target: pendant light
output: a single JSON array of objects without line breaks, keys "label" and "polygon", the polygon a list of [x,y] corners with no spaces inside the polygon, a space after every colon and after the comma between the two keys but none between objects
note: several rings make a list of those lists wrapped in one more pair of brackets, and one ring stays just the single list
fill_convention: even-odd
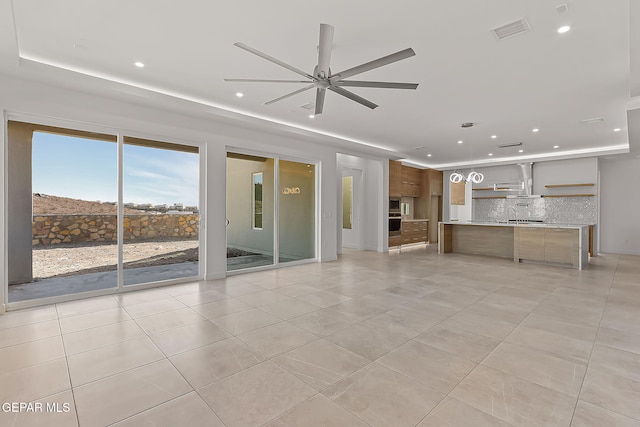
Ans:
[{"label": "pendant light", "polygon": [[475,184],[481,183],[484,179],[484,174],[473,171],[466,176],[462,173],[458,172],[455,172],[450,175],[450,181],[453,183],[468,182],[477,183]]}]

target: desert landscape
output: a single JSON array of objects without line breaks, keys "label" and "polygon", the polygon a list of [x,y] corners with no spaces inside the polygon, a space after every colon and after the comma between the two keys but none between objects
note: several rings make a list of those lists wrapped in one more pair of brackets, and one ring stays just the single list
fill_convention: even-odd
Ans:
[{"label": "desert landscape", "polygon": [[[117,244],[110,242],[84,242],[46,246],[33,247],[33,274],[34,280],[116,270],[117,262]],[[129,241],[124,244],[124,268],[130,268],[198,261],[198,239],[170,239],[164,238],[151,241]],[[75,214],[90,215],[115,215],[117,206],[112,203],[96,202],[36,193],[33,196],[33,215],[71,215]],[[125,214],[140,214],[144,211],[125,207]]]}]

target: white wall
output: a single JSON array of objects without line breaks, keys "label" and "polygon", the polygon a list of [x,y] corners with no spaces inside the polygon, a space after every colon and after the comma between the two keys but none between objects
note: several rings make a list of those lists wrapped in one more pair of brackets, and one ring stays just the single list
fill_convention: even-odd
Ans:
[{"label": "white wall", "polygon": [[[201,226],[206,243],[205,260],[205,278],[209,279],[226,276],[225,192],[226,182],[226,151],[235,148],[267,154],[278,154],[295,159],[306,159],[318,161],[320,194],[319,207],[319,260],[324,261],[336,260],[336,188],[337,182],[336,149],[326,144],[322,136],[313,137],[306,134],[286,133],[280,129],[256,130],[243,122],[206,114],[201,111],[192,114],[193,107],[182,101],[176,100],[176,108],[183,105],[190,115],[100,97],[67,89],[1,76],[0,81],[0,110],[12,117],[27,121],[35,121],[74,128],[92,127],[103,127],[107,130],[121,130],[132,136],[171,141],[202,144],[206,162],[206,192],[204,204],[205,218]],[[0,210],[4,222],[6,209],[6,190],[4,184],[1,189]],[[6,263],[6,225],[2,229],[3,257]],[[2,145],[6,151],[6,131],[2,130]],[[1,288],[6,284],[6,271],[2,271],[3,282]],[[3,185],[5,180],[3,167]]]},{"label": "white wall", "polygon": [[534,194],[551,194],[552,190],[556,194],[562,194],[561,191],[567,193],[595,193],[598,187],[588,187],[588,190],[582,189],[578,187],[570,187],[562,190],[558,189],[551,190],[545,189],[545,185],[554,184],[563,184],[592,183],[597,184],[598,180],[598,160],[596,157],[586,158],[540,162],[533,163],[533,180],[534,178],[533,191]]},{"label": "white wall", "polygon": [[[594,193],[598,187],[591,187],[587,190],[576,188],[558,189],[551,190],[545,189],[545,185],[554,184],[597,183],[598,177],[598,161],[596,157],[565,160],[534,162],[532,169],[533,183],[532,194],[551,194],[555,194],[583,192]],[[522,177],[520,168],[517,164],[477,168],[472,169],[483,174],[485,178],[483,183],[474,185],[478,187],[491,187],[497,183],[521,181]]]},{"label": "white wall", "polygon": [[640,255],[640,194],[638,184],[640,180],[640,158],[629,155],[613,159],[600,159],[599,165],[600,169],[600,252],[607,253],[615,253]]},{"label": "white wall", "polygon": [[[0,173],[0,205],[2,205],[2,209],[0,209],[0,235],[1,239],[0,248],[0,314],[2,314],[6,311],[6,307],[5,303],[6,299],[5,290],[5,284],[8,283],[8,278],[6,266],[6,258],[8,243],[5,237],[5,231],[7,227],[6,220],[6,209],[5,202],[6,198],[5,179],[5,173]],[[7,166],[5,160],[6,156],[7,144],[3,143],[2,148],[0,151],[0,165],[2,165],[2,170],[5,171]],[[0,122],[0,137],[5,141],[7,136],[6,131],[6,122],[3,118]]]}]

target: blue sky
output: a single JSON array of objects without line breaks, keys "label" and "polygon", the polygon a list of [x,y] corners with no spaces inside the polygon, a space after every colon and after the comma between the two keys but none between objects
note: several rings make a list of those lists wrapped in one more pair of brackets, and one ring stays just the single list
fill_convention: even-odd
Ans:
[{"label": "blue sky", "polygon": [[[93,201],[117,201],[117,143],[108,142],[36,132],[33,137],[32,164],[33,192]],[[197,154],[124,144],[124,203],[131,203],[171,204],[182,203],[186,206],[198,206],[198,174],[199,163]]]}]

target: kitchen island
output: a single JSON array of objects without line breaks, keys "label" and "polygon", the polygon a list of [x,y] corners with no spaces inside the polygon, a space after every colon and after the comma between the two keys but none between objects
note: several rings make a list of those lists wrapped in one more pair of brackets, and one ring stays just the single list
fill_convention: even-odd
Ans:
[{"label": "kitchen island", "polygon": [[471,222],[439,222],[438,252],[442,254],[449,253],[459,253],[494,256],[513,259],[515,262],[528,261],[558,265],[581,269],[588,263],[589,253],[589,225],[534,223],[523,223]]}]

